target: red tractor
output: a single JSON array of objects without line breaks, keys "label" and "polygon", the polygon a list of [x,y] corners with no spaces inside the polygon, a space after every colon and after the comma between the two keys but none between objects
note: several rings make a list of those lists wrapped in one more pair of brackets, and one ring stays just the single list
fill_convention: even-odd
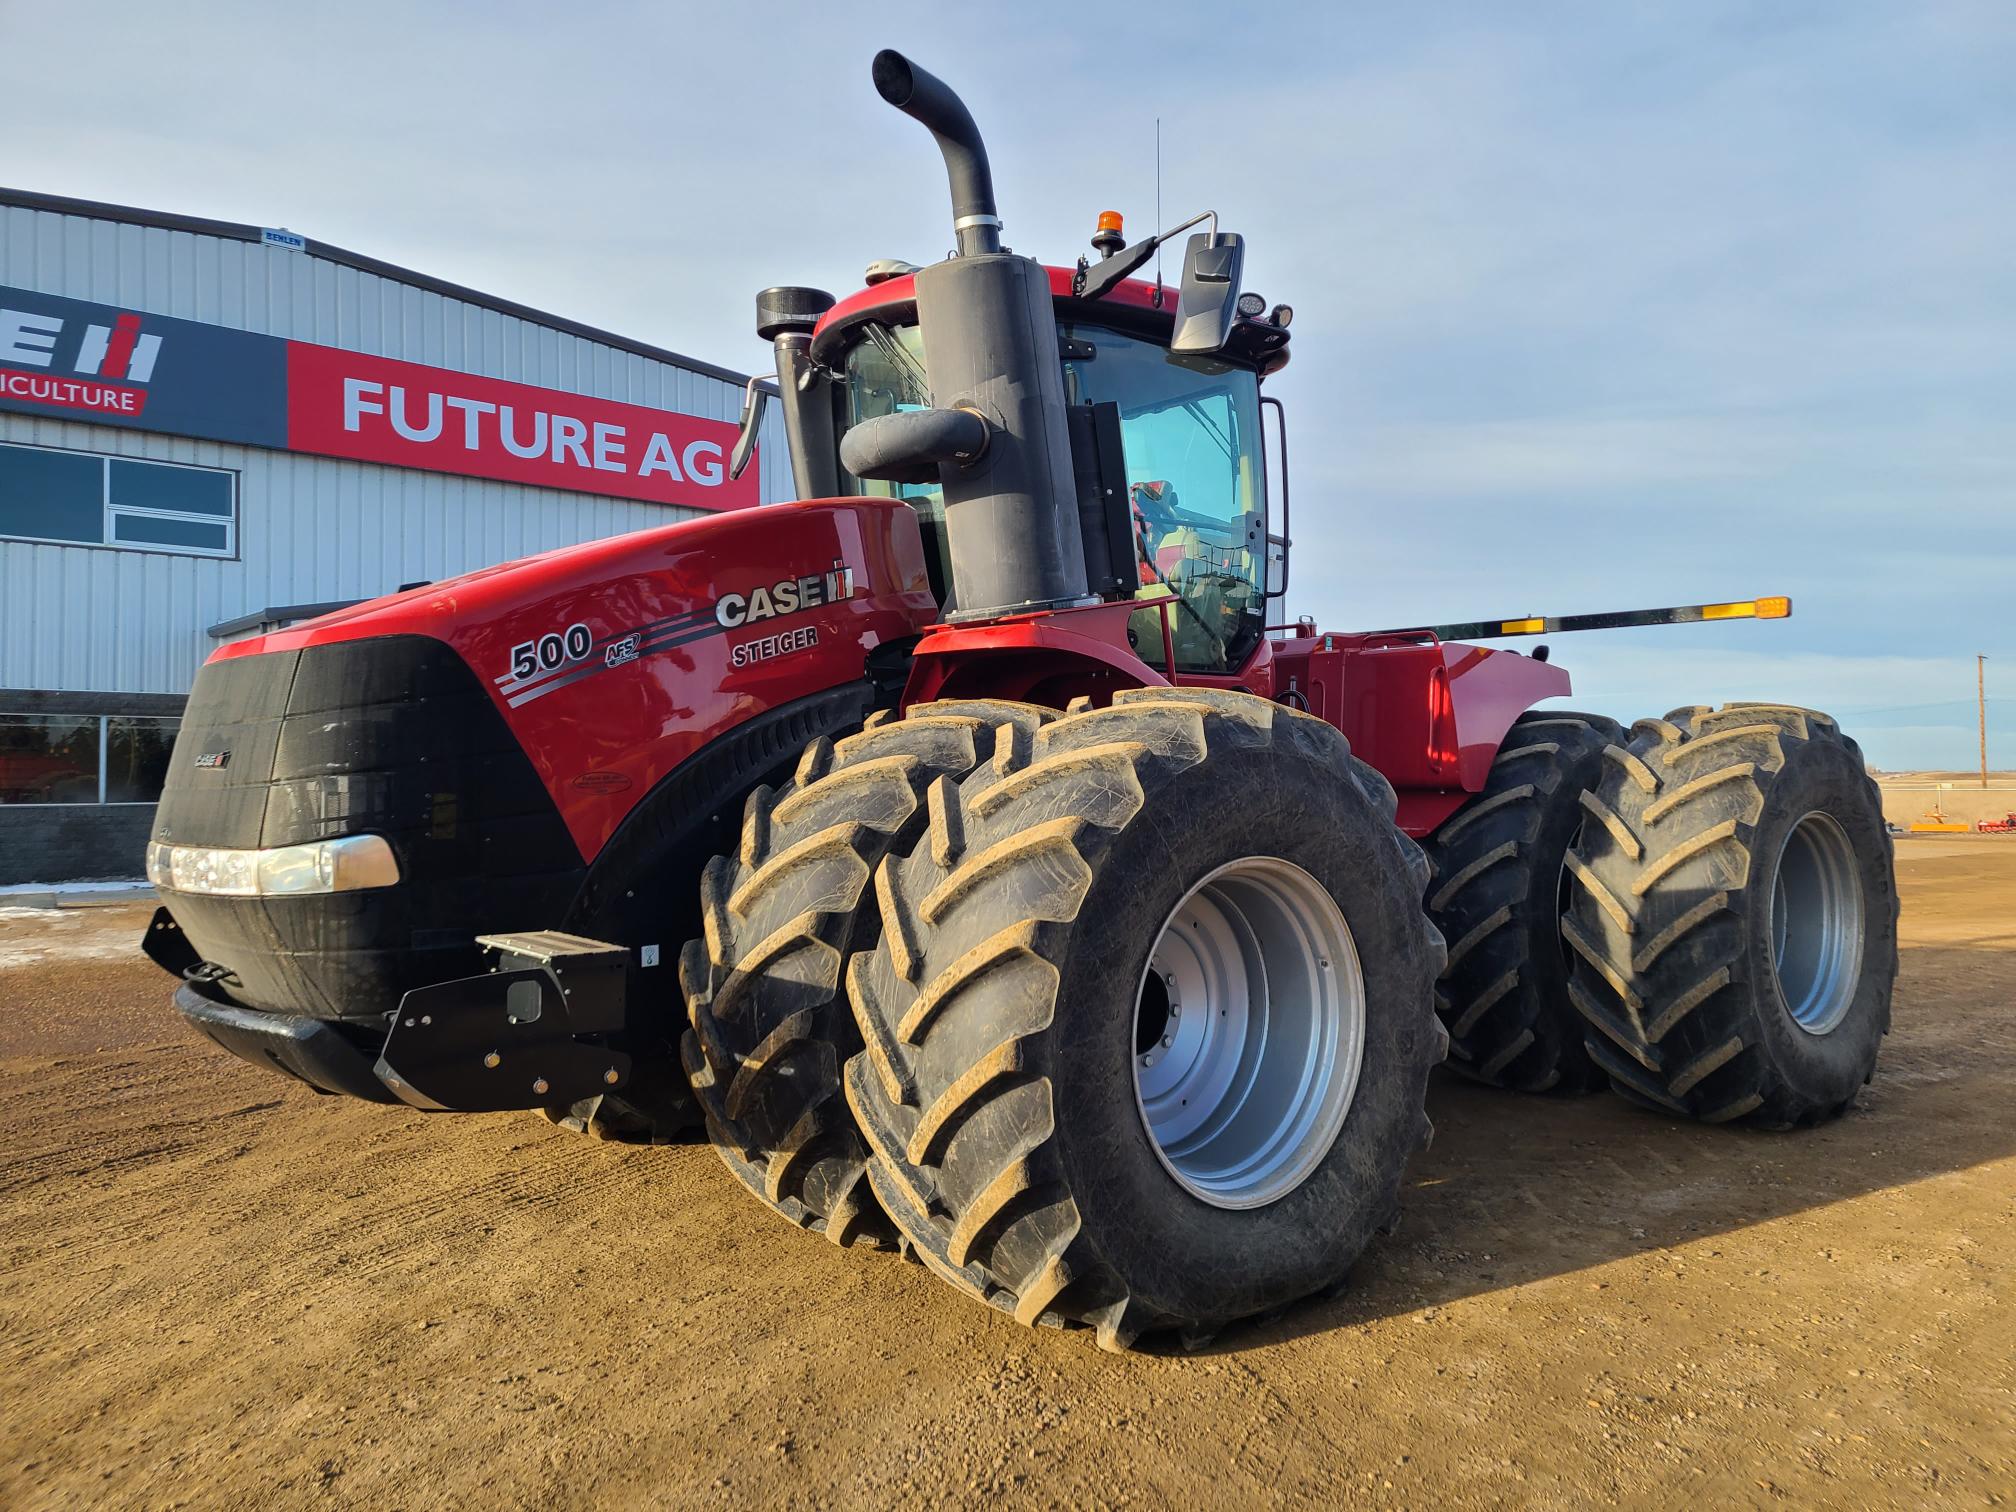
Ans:
[{"label": "red tractor", "polygon": [[[1691,708],[1634,725],[1533,706],[1569,693],[1568,674],[1545,660],[1458,639],[1786,611],[1784,601],[1345,635],[1271,623],[1287,583],[1288,482],[1265,465],[1263,381],[1287,361],[1289,311],[1240,290],[1241,238],[1212,226],[1187,237],[1179,290],[1130,279],[1172,231],[1131,245],[1102,223],[1097,260],[1055,269],[1003,250],[985,151],[964,105],[939,81],[890,51],[872,69],[881,96],[935,134],[950,178],[957,252],[929,268],[882,264],[850,299],[789,287],[758,295],[802,501],[640,531],[429,585],[219,650],[193,686],[148,862],[165,900],[148,937],[185,1017],[222,1046],[328,1091],[431,1109],[533,1108],[606,1137],[657,1138],[698,1117],[729,1167],[761,1202],[837,1243],[903,1247],[952,1284],[1024,1321],[1089,1325],[1110,1348],[1157,1329],[1195,1335],[1334,1285],[1396,1211],[1404,1165],[1430,1134],[1423,1101],[1432,1066],[1536,1093],[1612,1087],[1662,1112],[1782,1128],[1839,1115],[1873,1071],[1896,968],[1892,850],[1858,750],[1825,715],[1770,703]],[[753,384],[737,464],[746,463],[762,401]]]}]

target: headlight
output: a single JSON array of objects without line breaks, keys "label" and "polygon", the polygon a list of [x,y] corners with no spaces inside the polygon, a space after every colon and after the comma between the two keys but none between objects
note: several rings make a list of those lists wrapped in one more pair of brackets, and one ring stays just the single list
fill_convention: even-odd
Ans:
[{"label": "headlight", "polygon": [[378,888],[396,884],[401,878],[390,844],[380,836],[362,835],[263,850],[242,850],[150,843],[146,855],[147,877],[158,888],[187,893],[220,896],[286,896]]}]

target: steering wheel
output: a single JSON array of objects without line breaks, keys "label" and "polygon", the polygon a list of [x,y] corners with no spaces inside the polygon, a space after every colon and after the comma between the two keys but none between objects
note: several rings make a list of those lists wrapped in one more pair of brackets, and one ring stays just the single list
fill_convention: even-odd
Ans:
[{"label": "steering wheel", "polygon": [[1178,517],[1176,494],[1172,484],[1164,480],[1148,480],[1129,485],[1129,499],[1135,514],[1162,532],[1178,529],[1181,523]]}]

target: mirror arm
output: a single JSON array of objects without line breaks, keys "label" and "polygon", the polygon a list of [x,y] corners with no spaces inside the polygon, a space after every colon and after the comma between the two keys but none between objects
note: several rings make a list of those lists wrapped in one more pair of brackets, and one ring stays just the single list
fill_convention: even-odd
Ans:
[{"label": "mirror arm", "polygon": [[769,395],[761,386],[763,380],[759,375],[750,377],[745,388],[738,438],[731,454],[728,475],[731,481],[739,479],[753,455],[761,422]]},{"label": "mirror arm", "polygon": [[1196,226],[1207,219],[1211,222],[1210,235],[1215,239],[1218,233],[1218,218],[1216,210],[1207,210],[1196,215],[1174,227],[1160,233],[1151,240],[1156,244],[1165,243],[1179,234]]},{"label": "mirror arm", "polygon": [[1104,297],[1125,277],[1145,264],[1157,249],[1174,237],[1208,219],[1211,223],[1211,235],[1216,237],[1218,220],[1216,210],[1206,210],[1169,229],[1140,242],[1121,249],[1099,263],[1083,267],[1074,280],[1074,296],[1090,301]]}]

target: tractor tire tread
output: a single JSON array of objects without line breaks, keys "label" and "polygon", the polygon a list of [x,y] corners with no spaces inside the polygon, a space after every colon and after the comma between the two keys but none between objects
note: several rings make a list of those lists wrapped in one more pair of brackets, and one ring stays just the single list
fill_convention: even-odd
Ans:
[{"label": "tractor tire tread", "polygon": [[1469,1079],[1514,1090],[1570,1096],[1601,1089],[1608,1079],[1584,1050],[1585,1028],[1561,990],[1562,963],[1545,964],[1541,952],[1559,956],[1559,851],[1590,812],[1591,790],[1605,767],[1604,749],[1624,739],[1621,727],[1602,716],[1549,709],[1524,714],[1508,730],[1483,788],[1434,832],[1425,846],[1433,871],[1427,894],[1429,914],[1453,944],[1437,990],[1438,1013],[1451,1034],[1450,1068]]},{"label": "tractor tire tread", "polygon": [[788,782],[750,792],[734,853],[711,860],[702,877],[703,936],[682,951],[679,967],[689,1026],[681,1041],[681,1059],[711,1140],[724,1163],[751,1193],[791,1222],[844,1246],[896,1247],[897,1238],[866,1182],[865,1156],[841,1089],[842,1066],[860,1047],[844,998],[844,967],[876,912],[861,906],[883,855],[921,834],[928,822],[926,791],[940,776],[962,776],[999,751],[1005,725],[1034,731],[1053,711],[1016,703],[945,700],[871,718],[852,735],[809,742]]},{"label": "tractor tire tread", "polygon": [[[1733,703],[1717,708],[1690,706],[1638,723],[1610,752],[1609,768],[1594,800],[1611,818],[1583,827],[1573,866],[1596,885],[1579,889],[1562,931],[1577,952],[1570,996],[1589,1029],[1588,1053],[1623,1096],[1650,1107],[1705,1122],[1741,1121],[1763,1129],[1807,1126],[1840,1115],[1854,1099],[1792,1075],[1775,1057],[1761,1015],[1783,1012],[1774,982],[1752,982],[1745,936],[1765,903],[1750,884],[1757,861],[1751,845],[1772,785],[1807,748],[1834,744],[1855,757],[1867,834],[1880,835],[1885,873],[1894,867],[1894,846],[1880,822],[1880,795],[1860,764],[1859,750],[1825,713],[1783,704]],[[1888,887],[1887,926],[1868,931],[1860,970],[1878,983],[1879,1019],[1865,1065],[1854,1068],[1857,1088],[1872,1074],[1876,1042],[1888,1028],[1890,988],[1896,973],[1897,890]]]},{"label": "tractor tire tread", "polygon": [[[1117,693],[1110,707],[1079,709],[1036,731],[1029,757],[1010,773],[934,781],[928,806],[945,820],[906,855],[892,852],[877,871],[883,944],[849,964],[849,993],[865,1049],[847,1064],[845,1090],[869,1151],[868,1179],[916,1258],[941,1279],[1023,1324],[1090,1328],[1103,1349],[1124,1350],[1146,1331],[1213,1329],[1229,1319],[1176,1314],[1131,1295],[1122,1274],[1084,1231],[1057,1147],[1051,1055],[1061,976],[1054,954],[1079,915],[1099,858],[1144,807],[1146,790],[1201,762],[1228,760],[1265,741],[1291,741],[1348,772],[1370,807],[1390,819],[1396,802],[1389,784],[1353,757],[1340,731],[1316,719],[1248,695],[1156,687]],[[1420,1077],[1445,1052],[1446,1038],[1430,1016],[1420,1030]],[[1423,915],[1421,953],[1439,972],[1443,942]],[[1014,883],[1014,918],[995,902]],[[1395,829],[1403,855],[1419,849]]]}]

